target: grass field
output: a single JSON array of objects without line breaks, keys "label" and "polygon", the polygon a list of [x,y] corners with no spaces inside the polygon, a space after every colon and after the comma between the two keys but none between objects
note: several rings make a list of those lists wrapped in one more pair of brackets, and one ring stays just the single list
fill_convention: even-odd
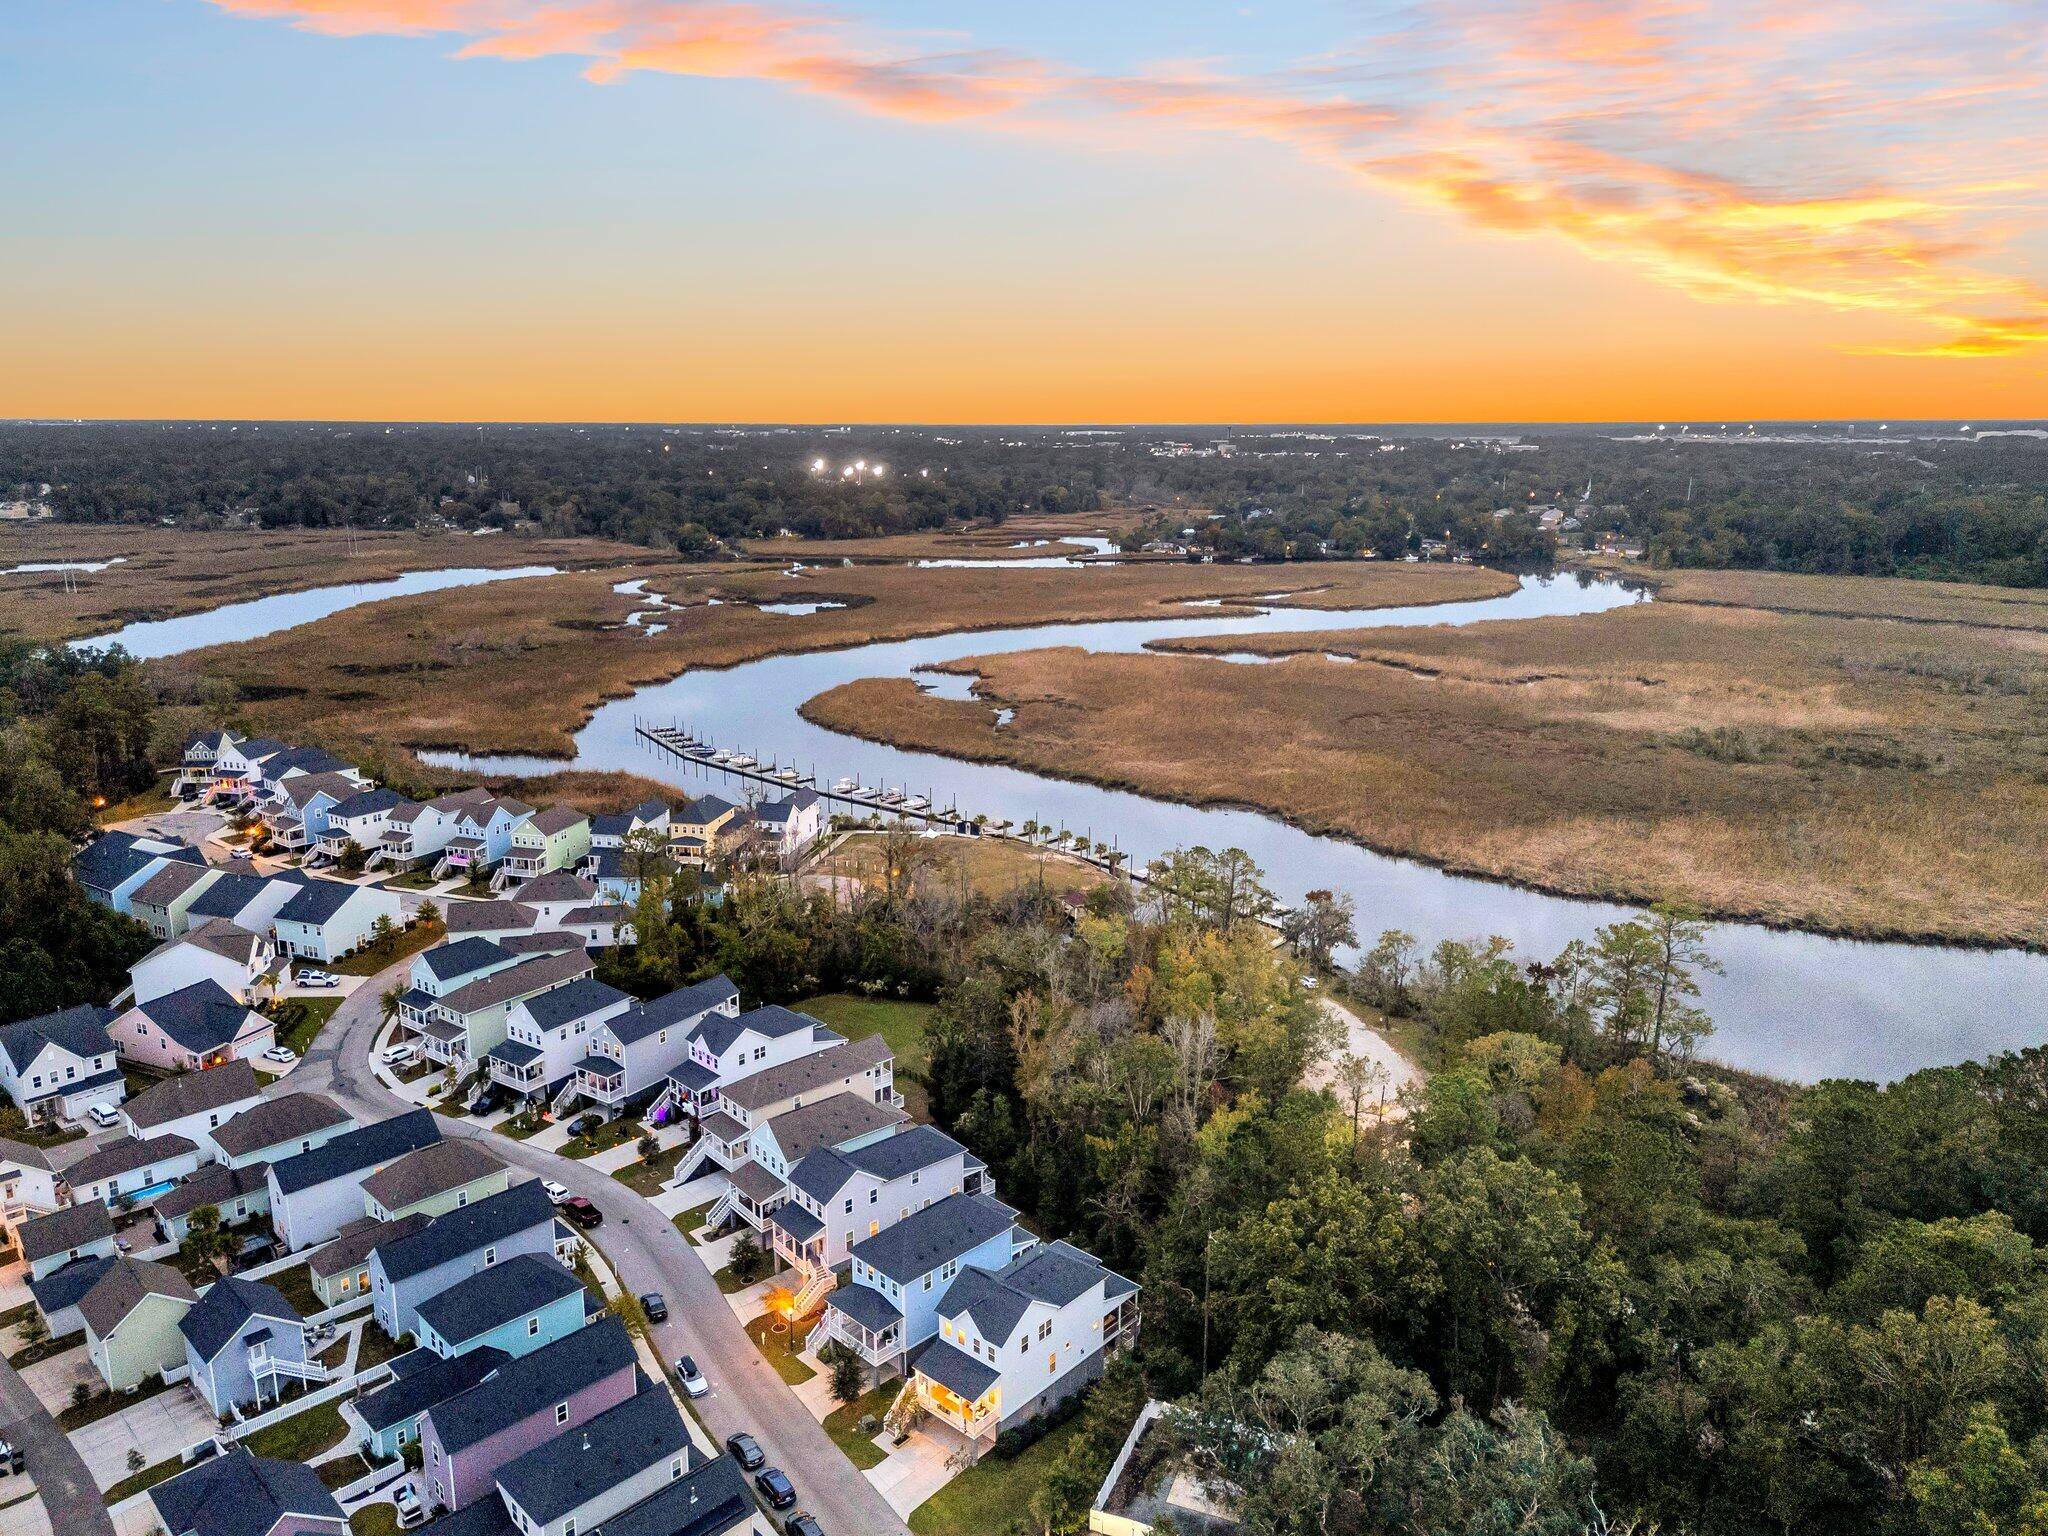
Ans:
[{"label": "grass field", "polygon": [[[1018,765],[1196,803],[1252,805],[1383,850],[1558,891],[1633,901],[1679,899],[1717,914],[1858,935],[2048,943],[2048,907],[2034,855],[2048,829],[2048,602],[2039,595],[1911,582],[1687,572],[1671,577],[1664,601],[1594,616],[1477,625],[1178,640],[1158,655],[1100,655],[1062,648],[975,659],[988,698],[1017,712],[997,731],[991,702],[932,699],[901,679],[857,682],[810,701],[805,715],[828,726],[925,750]],[[1289,658],[1263,667],[1216,662],[1201,652],[1251,650]]]},{"label": "grass field", "polygon": [[290,1461],[304,1461],[339,1444],[347,1427],[335,1402],[324,1402],[304,1412],[270,1425],[248,1437],[244,1443],[254,1455]]},{"label": "grass field", "polygon": [[[916,875],[921,885],[999,895],[1022,885],[1042,883],[1049,891],[1087,891],[1111,878],[1100,868],[1045,847],[1031,847],[1008,837],[946,837],[922,839],[919,846],[930,854],[931,866]],[[856,878],[880,888],[883,884],[881,873],[881,836],[859,833],[850,835],[815,867],[817,872]]]},{"label": "grass field", "polygon": [[348,1517],[351,1536],[399,1536],[400,1529],[395,1508],[387,1502],[361,1506]]},{"label": "grass field", "polygon": [[278,1035],[278,1043],[303,1056],[338,1008],[341,998],[337,996],[323,998],[299,997],[283,1000],[290,1008],[290,1013]]},{"label": "grass field", "polygon": [[985,1456],[912,1512],[907,1522],[914,1536],[978,1536],[1007,1530],[1029,1518],[1029,1500],[1080,1427],[1078,1419],[1052,1431],[1013,1460]]},{"label": "grass field", "polygon": [[666,1180],[673,1174],[676,1163],[686,1149],[680,1145],[662,1150],[652,1161],[643,1160],[614,1171],[612,1177],[641,1195],[651,1197],[660,1192]]},{"label": "grass field", "polygon": [[866,1470],[886,1459],[886,1453],[874,1443],[873,1436],[861,1433],[858,1426],[862,1416],[872,1415],[879,1422],[901,1389],[898,1381],[875,1386],[853,1403],[836,1406],[823,1421],[824,1430],[858,1470]]},{"label": "grass field", "polygon": [[277,593],[339,584],[383,580],[414,570],[542,564],[569,568],[641,557],[643,549],[596,539],[559,539],[434,537],[402,532],[343,532],[311,529],[208,531],[135,526],[52,524],[0,528],[0,569],[27,562],[122,559],[104,571],[78,574],[75,592],[66,593],[62,571],[0,576],[0,610],[23,619],[18,631],[33,640],[66,639],[108,631],[135,619],[172,617]]},{"label": "grass field", "polygon": [[602,1123],[589,1137],[575,1136],[559,1149],[559,1155],[572,1160],[584,1159],[636,1139],[643,1131],[637,1122],[624,1119],[616,1119]]},{"label": "grass field", "polygon": [[818,1373],[798,1356],[803,1344],[816,1322],[815,1318],[787,1325],[778,1314],[764,1313],[746,1324],[746,1332],[784,1381],[792,1385],[798,1385],[813,1378]]},{"label": "grass field", "polygon": [[445,936],[445,926],[438,921],[420,922],[400,930],[387,940],[368,945],[355,953],[324,967],[335,974],[369,977],[375,975],[394,963],[429,947]]}]

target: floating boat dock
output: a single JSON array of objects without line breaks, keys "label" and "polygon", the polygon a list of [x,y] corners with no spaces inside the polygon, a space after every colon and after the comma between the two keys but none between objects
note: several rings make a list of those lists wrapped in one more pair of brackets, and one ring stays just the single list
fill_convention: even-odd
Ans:
[{"label": "floating boat dock", "polygon": [[879,813],[976,836],[982,829],[971,814],[961,812],[956,806],[934,807],[929,799],[906,788],[870,787],[844,778],[826,787],[814,772],[772,761],[765,763],[743,750],[717,747],[679,725],[656,725],[635,719],[635,735],[656,748],[704,770],[723,773],[785,794],[808,789],[835,807],[866,813]]}]

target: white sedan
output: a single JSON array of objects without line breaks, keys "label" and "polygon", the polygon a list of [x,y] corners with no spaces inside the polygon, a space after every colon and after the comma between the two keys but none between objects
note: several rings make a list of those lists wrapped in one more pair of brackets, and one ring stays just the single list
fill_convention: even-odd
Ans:
[{"label": "white sedan", "polygon": [[297,1055],[287,1047],[280,1045],[275,1045],[262,1053],[263,1059],[281,1065],[290,1065],[297,1061]]}]

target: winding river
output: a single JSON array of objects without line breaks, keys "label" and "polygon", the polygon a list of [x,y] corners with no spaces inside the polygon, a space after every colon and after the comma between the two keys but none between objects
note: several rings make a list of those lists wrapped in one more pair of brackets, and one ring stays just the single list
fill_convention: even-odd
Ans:
[{"label": "winding river", "polygon": [[[1631,910],[1611,904],[1557,897],[1467,877],[1298,830],[1273,817],[1248,810],[1195,808],[1002,766],[967,763],[846,737],[804,721],[798,707],[822,691],[865,677],[900,676],[974,655],[1064,645],[1127,653],[1174,634],[1265,634],[1382,626],[1416,626],[1593,613],[1645,599],[1616,583],[1554,576],[1525,579],[1518,592],[1498,599],[1400,609],[1330,611],[1279,608],[1243,615],[1052,625],[958,634],[769,658],[721,671],[697,671],[601,707],[576,739],[575,768],[631,770],[697,793],[722,774],[689,766],[648,746],[633,732],[636,718],[683,724],[716,743],[812,770],[824,784],[846,775],[1020,823],[1028,817],[1115,842],[1138,863],[1179,846],[1242,847],[1257,860],[1284,902],[1321,887],[1352,894],[1362,936],[1399,926],[1423,941],[1503,934],[1528,958],[1543,958]],[[1852,941],[1723,922],[1712,927],[1709,943],[1726,974],[1704,977],[1704,1001],[1718,1025],[1705,1053],[1732,1065],[1799,1080],[1842,1075],[1888,1080],[1916,1069],[2037,1043],[2048,1035],[2048,958],[2023,952]],[[566,766],[556,759],[429,753],[429,762],[499,773],[547,773]],[[1218,750],[1254,752],[1263,744],[1231,739],[1228,722],[1218,722]],[[920,675],[921,684],[958,697],[967,679]]]}]

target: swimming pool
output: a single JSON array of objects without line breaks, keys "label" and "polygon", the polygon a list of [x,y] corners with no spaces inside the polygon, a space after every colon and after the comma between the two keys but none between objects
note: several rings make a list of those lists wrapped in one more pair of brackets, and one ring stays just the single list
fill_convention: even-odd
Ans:
[{"label": "swimming pool", "polygon": [[176,1180],[165,1180],[131,1192],[124,1192],[130,1200],[139,1205],[148,1203],[178,1186]]}]

